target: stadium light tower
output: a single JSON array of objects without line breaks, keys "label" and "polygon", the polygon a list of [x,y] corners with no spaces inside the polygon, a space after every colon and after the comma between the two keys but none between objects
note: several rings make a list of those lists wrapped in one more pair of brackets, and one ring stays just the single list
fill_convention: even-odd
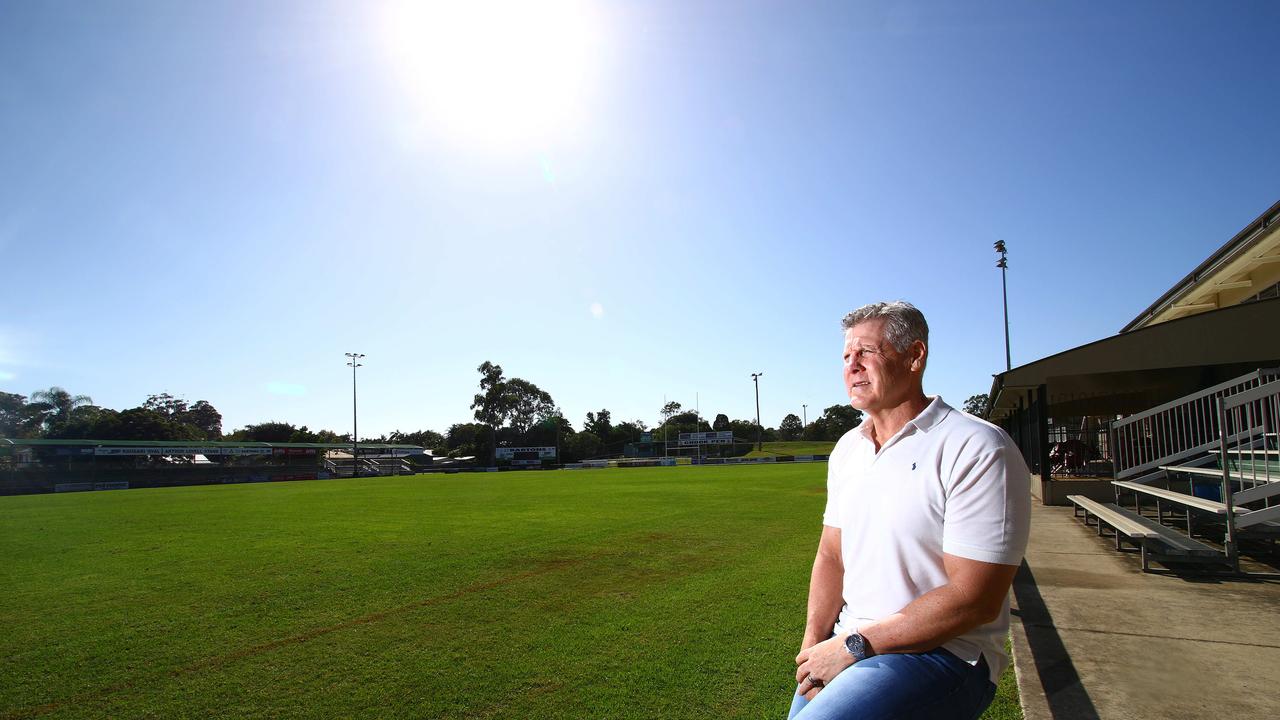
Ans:
[{"label": "stadium light tower", "polygon": [[803,427],[807,428],[807,404],[802,404],[803,423]]},{"label": "stadium light tower", "polygon": [[762,427],[760,417],[758,378],[763,375],[762,371],[757,373],[752,373],[753,382],[755,383],[755,391],[757,414],[757,450],[762,452]]},{"label": "stadium light tower", "polygon": [[1011,362],[1007,294],[1007,249],[1004,240],[997,240],[994,244],[994,248],[1001,257],[995,265],[1002,270],[1002,288],[1004,315],[1005,342],[1006,348],[1006,371],[1011,370]]},{"label": "stadium light tower", "polygon": [[353,390],[353,432],[352,436],[353,448],[353,477],[358,477],[359,470],[358,459],[357,393],[356,374],[356,369],[363,365],[358,361],[366,355],[359,353],[344,353],[350,359],[346,364],[352,368]]}]

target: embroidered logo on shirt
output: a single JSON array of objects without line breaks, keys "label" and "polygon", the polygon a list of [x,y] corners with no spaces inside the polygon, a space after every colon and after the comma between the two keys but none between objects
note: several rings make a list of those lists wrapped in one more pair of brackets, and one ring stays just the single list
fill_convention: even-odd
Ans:
[{"label": "embroidered logo on shirt", "polygon": [[917,463],[913,462],[911,468],[913,471],[916,469],[916,464]]}]

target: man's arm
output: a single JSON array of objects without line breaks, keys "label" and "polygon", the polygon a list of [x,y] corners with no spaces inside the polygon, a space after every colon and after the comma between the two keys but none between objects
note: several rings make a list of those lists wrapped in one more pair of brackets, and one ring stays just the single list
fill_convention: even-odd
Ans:
[{"label": "man's arm", "polygon": [[[948,576],[948,583],[921,596],[896,613],[858,629],[874,654],[920,652],[931,650],[977,627],[995,620],[999,615],[1018,566],[989,563],[944,554],[944,566]],[[820,643],[801,652],[797,659],[797,682],[810,675],[828,682],[852,663],[852,658],[844,647],[844,635]]]},{"label": "man's arm", "polygon": [[841,551],[841,530],[824,524],[812,571],[809,592],[806,626],[802,644],[802,651],[830,637],[843,603],[843,565]]},{"label": "man's arm", "polygon": [[904,653],[929,651],[980,626],[994,621],[999,617],[1018,566],[989,563],[946,554],[942,557],[949,581],[945,584],[921,596],[896,613],[859,629],[875,653]]}]

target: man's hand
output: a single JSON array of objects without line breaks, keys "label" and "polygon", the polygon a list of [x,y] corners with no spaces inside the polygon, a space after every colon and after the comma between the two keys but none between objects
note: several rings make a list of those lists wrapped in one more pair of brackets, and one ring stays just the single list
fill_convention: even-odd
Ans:
[{"label": "man's hand", "polygon": [[[838,635],[801,651],[796,657],[797,669],[796,678],[799,685],[798,693],[803,695],[808,700],[812,700],[820,691],[824,685],[853,663],[853,659],[844,646],[846,635]],[[821,684],[815,685],[809,678],[817,679]]]}]

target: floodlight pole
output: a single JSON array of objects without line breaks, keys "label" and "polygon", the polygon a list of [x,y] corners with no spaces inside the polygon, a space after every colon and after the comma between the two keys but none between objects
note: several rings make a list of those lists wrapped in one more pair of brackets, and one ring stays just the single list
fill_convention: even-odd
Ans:
[{"label": "floodlight pole", "polygon": [[359,471],[358,457],[357,392],[356,369],[363,364],[357,361],[366,355],[356,353],[344,353],[350,359],[346,364],[352,368],[353,390],[353,432],[352,436],[353,448],[353,477],[358,477]]},{"label": "floodlight pole", "polygon": [[758,378],[763,375],[762,371],[757,373],[752,373],[753,382],[755,383],[755,390],[757,414],[757,450],[762,452],[762,427],[760,417]]},{"label": "floodlight pole", "polygon": [[807,404],[802,404],[802,412],[804,420],[803,427],[807,428]]},{"label": "floodlight pole", "polygon": [[995,265],[1002,270],[1002,289],[1004,316],[1004,322],[1006,353],[1006,371],[1011,370],[1011,363],[1008,310],[1007,293],[1007,248],[1004,240],[999,240],[994,243],[994,249],[1000,254],[1000,258]]}]

